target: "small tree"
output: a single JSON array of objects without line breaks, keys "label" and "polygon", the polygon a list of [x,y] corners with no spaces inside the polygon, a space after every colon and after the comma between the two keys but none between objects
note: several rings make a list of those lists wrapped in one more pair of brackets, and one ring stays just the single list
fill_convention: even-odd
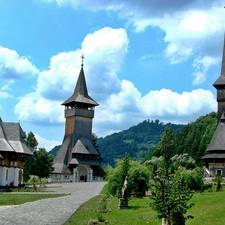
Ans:
[{"label": "small tree", "polygon": [[204,176],[203,169],[199,167],[197,167],[193,169],[187,169],[184,167],[180,167],[178,170],[186,184],[189,189],[196,191],[203,191],[205,187],[204,180]]},{"label": "small tree", "polygon": [[171,160],[172,165],[176,168],[181,167],[185,167],[187,169],[192,169],[196,167],[197,166],[195,160],[190,156],[186,153],[182,154],[179,155],[177,154],[172,157]]},{"label": "small tree", "polygon": [[132,187],[132,191],[137,192],[141,194],[140,197],[144,196],[145,195],[145,191],[147,191],[149,187],[149,181],[150,173],[149,169],[145,166],[141,164],[138,162],[131,162],[131,167],[129,173],[130,182]]},{"label": "small tree", "polygon": [[126,177],[128,177],[128,182],[126,191],[125,195],[126,194],[125,198],[129,198],[131,194],[132,191],[130,181],[128,171],[129,173],[130,165],[130,156],[126,153],[124,158],[121,160],[117,161],[115,169],[112,172],[112,174],[108,175],[108,186],[110,194],[114,195],[112,196],[118,196],[116,197],[121,198],[122,196],[122,190],[124,182]]},{"label": "small tree", "polygon": [[222,183],[221,185],[222,181],[222,177],[221,174],[217,174],[216,179],[216,191],[221,191],[222,189]]},{"label": "small tree", "polygon": [[[153,209],[158,213],[159,218],[163,219],[163,224],[170,225],[185,225],[185,220],[193,216],[185,216],[186,212],[193,205],[186,203],[192,198],[192,193],[188,187],[182,175],[179,171],[180,166],[176,164],[180,159],[177,157],[174,158],[174,161],[171,159],[175,152],[176,143],[175,142],[175,136],[171,127],[166,127],[156,148],[156,156],[161,156],[161,160],[155,160],[155,163],[151,164],[151,160],[145,164],[147,164],[155,166],[153,175],[156,175],[153,178],[154,181],[151,189],[152,195],[152,200],[150,204]],[[186,157],[182,157],[182,159],[186,159]]]},{"label": "small tree", "polygon": [[157,176],[157,172],[160,167],[163,167],[164,163],[164,157],[160,156],[161,157],[157,157],[153,156],[150,160],[148,160],[143,164],[149,167],[150,175],[151,178],[153,178]]},{"label": "small tree", "polygon": [[150,206],[158,213],[159,218],[163,219],[164,224],[171,225],[171,224],[176,225],[185,225],[185,221],[189,218],[193,218],[193,216],[185,216],[188,209],[194,204],[190,204],[186,203],[192,198],[192,192],[186,186],[182,177],[178,172],[174,174],[169,176],[169,180],[166,171],[163,167],[158,172],[158,176],[154,180],[154,185],[151,190],[152,195],[151,200]]},{"label": "small tree", "polygon": [[54,168],[53,167],[53,162],[54,158],[52,155],[48,155],[47,150],[46,152],[45,148],[39,148],[39,150],[35,151],[34,150],[33,161],[31,167],[32,168],[31,173],[31,175],[35,175],[39,177],[41,183],[41,178],[47,177],[50,175]]},{"label": "small tree", "polygon": [[127,187],[125,193],[125,198],[129,198],[131,196],[133,192],[139,192],[143,194],[144,195],[146,190],[148,190],[149,186],[149,176],[150,172],[148,168],[144,165],[143,165],[139,162],[130,161],[130,157],[127,153],[124,158],[121,160],[117,161],[116,166],[114,169],[111,167],[107,167],[107,173],[108,183],[109,193],[120,198],[122,197],[122,190],[125,178],[127,177],[128,179]]}]

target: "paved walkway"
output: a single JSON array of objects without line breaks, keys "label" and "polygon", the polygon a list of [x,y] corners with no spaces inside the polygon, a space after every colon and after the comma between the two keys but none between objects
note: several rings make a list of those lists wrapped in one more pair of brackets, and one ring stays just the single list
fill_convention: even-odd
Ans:
[{"label": "paved walkway", "polygon": [[53,225],[61,225],[65,223],[82,204],[100,193],[102,189],[105,184],[104,182],[93,182],[89,183],[72,183],[54,184],[48,185],[47,191],[55,193],[71,193],[71,195],[56,198],[39,200],[38,201],[26,203],[21,205],[13,206],[0,207],[0,225]]}]

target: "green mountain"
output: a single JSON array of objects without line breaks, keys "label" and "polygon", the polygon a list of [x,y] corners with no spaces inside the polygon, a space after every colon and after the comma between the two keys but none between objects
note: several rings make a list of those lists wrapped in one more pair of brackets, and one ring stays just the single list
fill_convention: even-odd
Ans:
[{"label": "green mountain", "polygon": [[180,129],[184,127],[184,125],[178,125],[169,123],[165,124],[157,120],[153,121],[148,120],[144,120],[144,121],[135,126],[133,126],[127,130],[122,131],[118,133],[115,133],[104,138],[99,138],[98,143],[99,149],[104,160],[103,164],[107,165],[108,164],[113,166],[115,163],[115,159],[119,159],[123,158],[125,153],[128,152],[133,160],[139,160],[144,158],[153,150],[160,139],[160,135],[162,134],[166,126],[171,126],[176,134]]}]

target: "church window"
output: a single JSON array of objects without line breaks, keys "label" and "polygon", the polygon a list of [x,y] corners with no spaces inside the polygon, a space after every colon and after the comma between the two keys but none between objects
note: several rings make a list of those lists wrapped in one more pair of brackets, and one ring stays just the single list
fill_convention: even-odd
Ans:
[{"label": "church window", "polygon": [[8,168],[6,171],[6,182],[8,179]]},{"label": "church window", "polygon": [[222,170],[218,169],[217,171],[216,169],[216,175],[222,175]]}]

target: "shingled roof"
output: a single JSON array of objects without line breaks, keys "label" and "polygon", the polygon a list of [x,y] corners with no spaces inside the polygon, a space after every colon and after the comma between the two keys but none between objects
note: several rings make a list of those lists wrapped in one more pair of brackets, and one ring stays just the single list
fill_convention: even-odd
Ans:
[{"label": "shingled roof", "polygon": [[70,174],[69,165],[87,164],[94,165],[100,165],[100,163],[95,159],[86,158],[80,159],[76,158],[72,158],[72,153],[78,153],[84,155],[99,155],[98,153],[91,142],[88,138],[84,136],[79,138],[73,148],[71,148],[73,142],[74,136],[72,135],[68,135],[63,142],[62,145],[58,151],[54,161],[54,169],[53,173],[55,173]]},{"label": "shingled roof", "polygon": [[213,151],[225,151],[225,124],[220,122],[218,125],[213,137],[211,140],[209,145],[207,149],[208,152]]},{"label": "shingled roof", "polygon": [[81,164],[86,165],[99,166],[100,164],[98,160],[97,159],[81,158],[72,158],[69,164],[72,165],[77,165]]},{"label": "shingled roof", "polygon": [[66,105],[73,102],[85,103],[91,105],[96,106],[99,104],[91,98],[88,94],[88,92],[85,78],[83,68],[83,66],[82,65],[80,72],[77,83],[75,87],[75,89],[73,95],[64,102],[63,101],[62,105]]},{"label": "shingled roof", "polygon": [[210,154],[205,155],[202,159],[206,160],[207,159],[224,159],[225,157],[225,113],[223,112],[221,116],[220,121],[217,126],[216,130],[208,146],[207,150],[206,151]]},{"label": "shingled roof", "polygon": [[224,159],[225,157],[225,153],[220,154],[216,153],[213,153],[205,155],[202,159]]},{"label": "shingled roof", "polygon": [[72,153],[88,154],[95,155],[99,155],[99,154],[94,147],[92,142],[85,136],[83,136],[79,138],[76,143],[73,149],[72,148]]},{"label": "shingled roof", "polygon": [[56,156],[54,160],[54,169],[53,173],[57,173],[70,174],[70,173],[69,169],[67,165],[68,165],[68,157],[70,148],[72,141],[72,135],[68,135],[64,141],[63,141],[62,145],[58,151]]},{"label": "shingled roof", "polygon": [[19,123],[3,122],[1,119],[0,122],[0,151],[9,152],[23,153],[24,154],[32,155],[32,153],[28,147],[25,143],[24,139],[26,136],[25,137],[25,133],[22,129]]},{"label": "shingled roof", "polygon": [[[221,120],[217,127],[217,128],[213,136],[207,149],[208,152],[217,151],[224,151],[225,154],[225,125],[224,120]],[[224,115],[222,114],[221,118],[223,118]]]}]

